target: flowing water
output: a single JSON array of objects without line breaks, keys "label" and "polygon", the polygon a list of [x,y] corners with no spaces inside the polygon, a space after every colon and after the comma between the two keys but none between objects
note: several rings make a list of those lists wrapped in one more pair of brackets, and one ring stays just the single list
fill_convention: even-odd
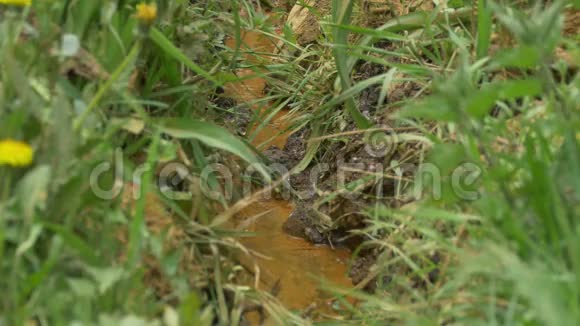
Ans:
[{"label": "flowing water", "polygon": [[[327,246],[314,245],[303,239],[290,236],[283,231],[282,227],[292,210],[291,203],[279,200],[264,200],[253,204],[243,210],[239,217],[242,222],[239,227],[245,231],[255,232],[257,236],[240,240],[247,248],[260,254],[250,258],[259,268],[262,289],[278,288],[277,297],[289,309],[304,309],[314,304],[323,310],[329,303],[328,296],[320,290],[320,279],[327,279],[330,283],[345,287],[351,286],[351,282],[347,275],[347,264],[350,254],[346,249],[334,249]],[[266,149],[271,144],[283,149],[289,134],[283,132],[288,126],[286,111],[278,113],[272,121],[258,132],[252,141],[255,147],[267,143]],[[264,97],[265,79],[257,77],[226,85],[226,94],[232,97],[239,103],[248,103]],[[242,52],[249,49],[261,53],[273,53],[275,48],[274,41],[258,32],[246,31],[242,33]],[[237,74],[240,78],[258,74],[257,72],[246,69],[238,69]],[[235,47],[235,40],[229,39],[226,44],[231,48]],[[262,112],[264,108],[254,104],[253,109]]]}]

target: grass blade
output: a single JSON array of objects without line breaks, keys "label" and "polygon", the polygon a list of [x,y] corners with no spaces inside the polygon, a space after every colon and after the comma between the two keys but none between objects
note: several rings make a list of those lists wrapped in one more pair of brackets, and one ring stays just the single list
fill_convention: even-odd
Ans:
[{"label": "grass blade", "polygon": [[[353,6],[353,1],[348,1],[344,2],[335,0],[333,2],[333,19],[335,23],[334,32],[334,42],[336,46],[333,49],[335,60],[343,91],[349,89],[351,84],[350,73],[351,70],[348,67],[348,56],[345,49],[348,45],[348,39],[349,31],[338,26],[343,25],[348,25],[352,14]],[[356,124],[358,128],[366,129],[372,126],[372,123],[358,110],[357,105],[353,98],[349,98],[345,103],[347,110]]]}]

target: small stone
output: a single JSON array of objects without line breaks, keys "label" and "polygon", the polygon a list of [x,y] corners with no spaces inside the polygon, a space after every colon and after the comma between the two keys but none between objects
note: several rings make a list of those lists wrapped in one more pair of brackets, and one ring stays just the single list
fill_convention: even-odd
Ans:
[{"label": "small stone", "polygon": [[330,0],[308,0],[304,1],[307,7],[303,6],[298,3],[293,7],[288,16],[287,22],[292,28],[297,40],[298,44],[303,45],[316,41],[321,33],[321,29],[318,17],[310,9],[306,8],[310,7],[317,11],[321,16],[325,16],[330,13],[331,5]]}]

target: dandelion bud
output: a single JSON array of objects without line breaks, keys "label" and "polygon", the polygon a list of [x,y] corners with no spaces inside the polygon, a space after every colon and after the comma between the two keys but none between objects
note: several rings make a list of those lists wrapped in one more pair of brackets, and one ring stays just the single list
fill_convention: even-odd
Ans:
[{"label": "dandelion bud", "polygon": [[150,26],[155,20],[157,16],[157,8],[155,4],[149,3],[141,3],[136,6],[136,17],[141,24],[145,26]]}]

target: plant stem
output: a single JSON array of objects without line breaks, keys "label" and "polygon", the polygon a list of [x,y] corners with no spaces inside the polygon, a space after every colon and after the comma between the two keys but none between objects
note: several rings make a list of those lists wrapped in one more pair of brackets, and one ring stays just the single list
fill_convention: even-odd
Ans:
[{"label": "plant stem", "polygon": [[97,93],[93,98],[86,109],[74,124],[74,131],[77,133],[84,122],[87,118],[97,106],[102,98],[107,92],[113,84],[120,76],[129,64],[129,63],[133,61],[139,52],[141,46],[141,42],[137,40],[129,53],[122,62],[113,73],[103,86],[99,89]]}]

